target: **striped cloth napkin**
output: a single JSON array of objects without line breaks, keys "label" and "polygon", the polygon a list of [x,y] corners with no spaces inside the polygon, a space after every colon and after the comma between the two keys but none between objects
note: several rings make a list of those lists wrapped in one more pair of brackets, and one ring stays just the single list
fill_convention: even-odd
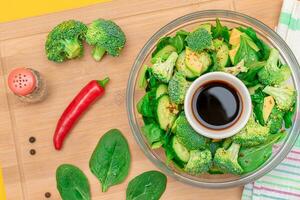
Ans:
[{"label": "striped cloth napkin", "polygon": [[[276,200],[300,200],[300,138],[298,138],[295,145],[292,150],[279,166],[266,175],[258,180],[245,186],[243,191],[242,200],[267,200],[271,199]],[[292,50],[300,63],[300,1],[294,0],[284,0],[281,12],[278,26],[276,30],[279,35],[285,40]],[[274,151],[279,148],[279,145],[274,145]]]}]

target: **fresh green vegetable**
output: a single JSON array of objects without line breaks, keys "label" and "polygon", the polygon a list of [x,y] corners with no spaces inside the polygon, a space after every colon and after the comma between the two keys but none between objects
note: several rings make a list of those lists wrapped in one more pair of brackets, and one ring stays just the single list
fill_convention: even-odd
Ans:
[{"label": "fresh green vegetable", "polygon": [[126,40],[125,34],[124,33],[120,27],[114,22],[110,20],[101,19],[97,19],[92,22],[88,27],[88,29],[86,35],[86,40],[88,44],[93,46],[92,57],[97,61],[101,60],[104,55],[106,52],[110,55],[116,57],[114,56],[119,56],[119,55],[125,44]]},{"label": "fresh green vegetable", "polygon": [[82,56],[84,51],[82,42],[85,38],[87,30],[87,26],[79,21],[72,20],[68,20],[61,23],[55,27],[54,27],[52,31],[48,34],[45,46],[46,54],[48,59],[55,62],[62,62],[68,59],[72,59],[77,58]]},{"label": "fresh green vegetable", "polygon": [[177,138],[181,144],[182,144],[189,150],[202,150],[208,147],[208,145],[210,141],[209,139],[199,134],[191,127],[186,118],[184,114],[184,112],[182,112],[176,120],[172,128],[172,132],[177,136]]},{"label": "fresh green vegetable", "polygon": [[266,140],[269,134],[269,127],[267,127],[263,126],[256,122],[254,116],[251,116],[245,127],[239,132],[235,135],[233,137],[233,141],[238,144],[248,147],[253,146],[264,143]]},{"label": "fresh green vegetable", "polygon": [[171,45],[167,45],[165,46],[156,53],[151,60],[151,61],[153,64],[158,62],[162,62],[166,61],[171,54],[171,53],[176,52],[176,48],[173,46]]},{"label": "fresh green vegetable", "polygon": [[199,52],[210,47],[212,44],[212,37],[211,35],[206,29],[202,28],[198,28],[198,29],[190,33],[186,38],[187,46],[191,49],[196,52]]},{"label": "fresh green vegetable", "polygon": [[240,149],[238,161],[243,169],[245,171],[242,173],[248,173],[254,171],[266,162],[272,154],[272,146],[279,141],[285,137],[286,133],[284,132],[280,132],[280,133],[269,135],[265,143],[252,147],[249,148],[243,147]]},{"label": "fresh green vegetable", "polygon": [[246,66],[248,69],[248,71],[247,72],[243,72],[237,75],[238,78],[243,81],[243,82],[247,87],[251,87],[254,86],[259,85],[258,76],[258,72],[264,67],[266,62],[264,61],[257,61],[250,63]]},{"label": "fresh green vegetable", "polygon": [[246,35],[241,35],[240,38],[240,42],[239,47],[234,57],[233,65],[234,63],[234,65],[238,64],[241,60],[244,60],[246,66],[251,63],[257,61],[258,61],[258,57],[257,53],[249,44],[250,38],[245,36]]},{"label": "fresh green vegetable", "polygon": [[127,188],[126,193],[126,200],[159,200],[166,188],[167,178],[165,175],[160,172],[156,171],[149,171],[141,174],[130,181]]},{"label": "fresh green vegetable", "polygon": [[161,129],[166,130],[172,127],[173,124],[176,118],[176,116],[178,113],[178,109],[177,105],[172,103],[169,96],[167,95],[163,95],[158,98],[156,108],[156,116]]},{"label": "fresh green vegetable", "polygon": [[137,105],[137,109],[140,114],[146,117],[154,117],[154,109],[153,111],[154,105],[154,101],[156,98],[156,91],[154,90],[150,90],[152,91],[147,92],[140,100]]},{"label": "fresh green vegetable", "polygon": [[282,118],[284,118],[285,128],[290,128],[292,126],[293,120],[294,115],[296,110],[296,103],[295,103],[292,109],[285,113],[284,117]]},{"label": "fresh green vegetable", "polygon": [[172,52],[165,62],[163,62],[160,60],[159,60],[152,66],[152,70],[153,74],[156,78],[162,82],[167,83],[168,83],[172,76],[174,67],[177,59],[178,55],[176,52]]},{"label": "fresh green vegetable", "polygon": [[[165,153],[167,165],[171,163],[179,170],[193,175],[197,175],[207,172],[211,174],[222,174],[229,173],[237,175],[250,172],[256,169],[264,163],[272,152],[272,147],[283,130],[290,128],[293,124],[296,107],[296,99],[297,95],[295,89],[288,86],[286,80],[290,78],[291,73],[288,66],[281,62],[278,50],[270,48],[251,27],[228,27],[221,24],[220,20],[216,18],[216,23],[203,23],[188,32],[183,30],[177,31],[174,35],[161,38],[152,54],[151,62],[153,66],[145,67],[141,73],[143,78],[139,79],[139,85],[145,88],[146,94],[137,104],[137,110],[142,115],[144,123],[142,130],[151,148],[157,148],[162,147]],[[251,95],[252,107],[252,115],[245,127],[232,137],[218,140],[207,138],[196,132],[189,123],[184,113],[184,101],[187,89],[194,80],[203,74],[217,71],[228,73],[240,79],[245,85]],[[257,153],[257,160],[254,159]]]},{"label": "fresh green vegetable", "polygon": [[57,188],[59,192],[62,199],[63,200],[90,200],[91,198],[90,190],[90,186],[87,178],[83,172],[78,168],[75,166],[68,164],[63,164],[58,167],[56,173]]},{"label": "fresh green vegetable", "polygon": [[98,178],[102,185],[102,191],[105,192],[109,189],[108,188],[114,185],[119,184],[124,181],[127,176],[129,171],[130,163],[131,158],[128,144],[126,139],[118,129],[112,129],[103,135],[99,141],[91,157],[89,164],[91,172]]},{"label": "fresh green vegetable", "polygon": [[268,126],[270,131],[268,131],[272,134],[278,133],[278,132],[282,127],[282,125],[284,121],[284,112],[283,112],[276,107],[275,106],[272,110],[271,115],[270,113],[269,119],[267,123],[267,127]]},{"label": "fresh green vegetable", "polygon": [[154,149],[158,148],[162,146],[162,140],[164,133],[164,131],[155,123],[150,123],[152,124],[148,124],[142,127],[142,132],[145,136],[149,144],[151,145],[152,149]]},{"label": "fresh green vegetable", "polygon": [[239,31],[240,30],[249,36],[253,41],[259,49],[259,50],[258,54],[261,59],[266,60],[269,56],[270,52],[270,48],[264,41],[257,37],[257,35],[254,29],[250,27],[245,28],[239,27]]},{"label": "fresh green vegetable", "polygon": [[290,70],[288,66],[284,65],[279,68],[278,65],[279,57],[279,53],[277,49],[272,48],[268,59],[263,69],[258,72],[258,77],[260,82],[265,85],[278,85],[289,78],[291,73]]},{"label": "fresh green vegetable", "polygon": [[209,32],[211,34],[212,25],[209,23],[206,23],[199,25],[195,30],[202,28]]},{"label": "fresh green vegetable", "polygon": [[214,161],[215,165],[224,171],[228,173],[230,173],[238,175],[243,173],[243,169],[242,168],[239,164],[237,158],[238,160],[238,155],[240,147],[240,145],[235,143],[232,143],[230,147],[227,150],[223,148],[219,148],[216,152],[215,156],[214,157]]},{"label": "fresh green vegetable", "polygon": [[211,64],[212,62],[210,56],[207,52],[203,51],[199,53],[197,52],[192,51],[190,48],[186,48],[186,50],[185,63],[188,69],[194,74],[198,76],[199,76],[206,71]]},{"label": "fresh green vegetable", "polygon": [[212,157],[214,157],[214,155],[218,148],[221,148],[222,146],[223,141],[221,140],[217,142],[210,142],[209,147],[210,152],[212,153]]},{"label": "fresh green vegetable", "polygon": [[276,87],[270,86],[266,86],[263,90],[263,92],[272,96],[275,100],[276,104],[278,107],[280,109],[284,111],[288,111],[292,109],[296,101],[296,91],[291,87],[286,85],[284,86]]},{"label": "fresh green vegetable", "polygon": [[213,39],[214,46],[216,50],[216,58],[218,65],[221,68],[219,69],[224,69],[230,62],[229,53],[229,49],[227,44],[221,40],[217,39],[215,39],[214,41]]},{"label": "fresh green vegetable", "polygon": [[210,151],[208,150],[201,151],[197,150],[193,150],[191,151],[190,152],[190,157],[184,169],[186,172],[192,175],[199,175],[203,173],[208,171],[212,163],[212,156]]},{"label": "fresh green vegetable", "polygon": [[228,44],[229,40],[229,31],[228,27],[224,26],[223,27],[219,19],[216,19],[216,26],[214,27],[212,27],[212,34],[213,38],[223,38]]},{"label": "fresh green vegetable", "polygon": [[162,84],[158,85],[158,86],[156,90],[156,99],[157,99],[161,96],[165,94],[168,94],[168,86],[165,84]]},{"label": "fresh green vegetable", "polygon": [[176,136],[174,136],[172,140],[172,147],[178,159],[179,159],[183,162],[188,162],[190,157],[190,153],[186,147],[179,142]]},{"label": "fresh green vegetable", "polygon": [[194,74],[194,73],[190,71],[186,65],[185,60],[185,50],[180,53],[176,62],[176,67],[177,71],[183,74],[186,78],[193,79],[197,77],[198,76]]},{"label": "fresh green vegetable", "polygon": [[184,103],[185,95],[187,90],[190,85],[190,82],[187,81],[182,73],[178,72],[176,72],[171,79],[168,86],[168,93],[170,97],[171,102],[178,104],[182,104]]},{"label": "fresh green vegetable", "polygon": [[141,69],[141,70],[138,80],[138,84],[139,88],[144,89],[146,89],[147,85],[147,79],[146,75],[148,70],[148,66],[147,65],[143,65]]},{"label": "fresh green vegetable", "polygon": [[248,70],[248,68],[244,66],[244,60],[241,60],[238,64],[232,67],[228,67],[224,68],[224,72],[231,74],[235,76],[239,74],[240,73],[249,71]]}]

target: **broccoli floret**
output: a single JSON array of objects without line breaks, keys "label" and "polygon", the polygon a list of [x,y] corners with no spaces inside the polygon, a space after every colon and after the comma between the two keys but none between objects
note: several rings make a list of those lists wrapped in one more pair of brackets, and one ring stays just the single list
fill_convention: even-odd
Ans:
[{"label": "broccoli floret", "polygon": [[210,151],[208,150],[201,151],[197,150],[193,150],[191,151],[190,152],[190,156],[189,160],[184,169],[186,172],[192,175],[198,175],[202,173],[207,172],[211,166],[212,162],[212,156]]},{"label": "broccoli floret", "polygon": [[278,108],[284,111],[288,111],[292,108],[296,101],[296,93],[294,89],[292,87],[288,86],[272,87],[274,86],[266,86],[263,90],[263,92],[267,94],[272,96],[275,100],[276,104],[277,104]]},{"label": "broccoli floret", "polygon": [[230,147],[227,150],[223,148],[219,148],[216,152],[215,156],[214,157],[214,164],[221,169],[226,172],[234,174],[239,175],[243,173],[243,170],[239,164],[237,158],[238,160],[238,155],[240,147],[240,144],[232,143]]},{"label": "broccoli floret", "polygon": [[272,110],[271,115],[270,113],[269,119],[267,125],[269,127],[271,135],[272,134],[274,134],[278,132],[282,127],[283,121],[284,121],[283,116],[284,118],[284,112],[283,112],[276,107],[275,106]]},{"label": "broccoli floret", "polygon": [[172,132],[177,136],[177,138],[181,144],[182,144],[189,150],[196,150],[208,148],[208,147],[210,140],[207,138],[197,133],[190,125],[185,116],[184,112],[182,112],[176,120],[172,128]]},{"label": "broccoli floret", "polygon": [[157,61],[152,67],[152,72],[155,77],[162,82],[167,83],[169,82],[172,76],[174,67],[177,59],[178,55],[176,52],[172,52],[165,62],[163,62],[160,60]]},{"label": "broccoli floret", "polygon": [[88,26],[88,29],[86,35],[86,40],[88,44],[94,46],[92,53],[93,58],[97,61],[101,60],[106,51],[109,55],[115,56],[119,56],[120,52],[123,48],[125,44],[126,40],[125,34],[124,33],[120,27],[114,22],[110,20],[99,19],[94,21]]},{"label": "broccoli floret", "polygon": [[62,62],[68,59],[72,59],[83,56],[83,46],[82,42],[85,38],[85,35],[87,31],[87,26],[81,22],[73,20],[65,21],[53,28],[53,30],[48,34],[45,46],[46,54],[48,59],[55,62]]},{"label": "broccoli floret", "polygon": [[285,65],[284,65],[279,68],[278,65],[279,57],[279,53],[277,49],[271,49],[271,51],[268,59],[266,64],[258,73],[258,77],[260,82],[265,85],[278,85],[284,81],[288,79],[291,73],[289,67]]},{"label": "broccoli floret", "polygon": [[226,67],[224,68],[224,72],[231,74],[235,76],[242,72],[247,72],[248,70],[248,68],[244,66],[244,60],[241,60],[238,64],[232,67]]},{"label": "broccoli floret", "polygon": [[212,46],[212,37],[210,33],[206,30],[204,28],[200,28],[196,30],[195,31],[190,33],[186,38],[187,46],[193,50],[194,51],[199,52],[203,50]]},{"label": "broccoli floret", "polygon": [[240,144],[247,147],[250,146],[254,146],[262,143],[265,142],[269,134],[269,128],[261,125],[255,121],[254,116],[251,116],[245,127],[239,132],[235,135],[233,137],[233,141],[238,144]]},{"label": "broccoli floret", "polygon": [[182,104],[184,103],[185,95],[187,90],[190,85],[190,82],[187,81],[182,73],[178,72],[176,72],[173,76],[169,82],[168,89],[168,93],[172,102],[178,104]]}]

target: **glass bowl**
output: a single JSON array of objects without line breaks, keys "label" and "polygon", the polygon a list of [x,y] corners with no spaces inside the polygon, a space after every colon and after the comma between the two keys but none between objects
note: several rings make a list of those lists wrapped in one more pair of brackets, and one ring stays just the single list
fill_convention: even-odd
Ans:
[{"label": "glass bowl", "polygon": [[[258,36],[271,46],[275,47],[279,50],[282,62],[287,64],[291,67],[292,75],[291,82],[299,93],[300,89],[300,74],[299,65],[295,57],[290,49],[284,41],[270,28],[261,22],[251,17],[237,12],[221,10],[206,10],[192,13],[178,18],[174,20],[157,31],[147,42],[139,53],[132,67],[128,81],[126,101],[128,116],[131,129],[137,142],[147,157],[161,170],[166,174],[180,181],[196,186],[210,188],[222,188],[240,186],[252,182],[266,174],[278,165],[287,155],[293,146],[299,134],[300,124],[300,120],[294,120],[294,124],[288,131],[288,135],[282,143],[277,151],[258,169],[250,173],[239,176],[235,176],[227,174],[223,175],[213,175],[205,174],[198,176],[192,176],[176,168],[171,164],[166,166],[164,150],[160,149],[155,150],[151,149],[141,131],[141,126],[143,125],[142,116],[137,112],[136,107],[137,102],[144,95],[145,91],[139,88],[137,82],[142,66],[150,63],[151,54],[154,49],[156,44],[160,38],[169,35],[174,35],[178,30],[183,29],[190,31],[198,25],[205,22],[215,23],[216,18],[219,18],[223,24],[232,27],[238,26],[251,27],[257,32]],[[299,95],[297,95],[297,111],[295,115],[295,119],[299,119]]]}]

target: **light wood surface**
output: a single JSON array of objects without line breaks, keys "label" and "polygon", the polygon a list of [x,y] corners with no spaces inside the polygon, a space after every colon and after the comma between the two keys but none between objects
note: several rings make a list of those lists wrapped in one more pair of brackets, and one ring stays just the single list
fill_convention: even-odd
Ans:
[{"label": "light wood surface", "polygon": [[[226,9],[239,11],[257,18],[273,28],[277,23],[282,1],[278,0],[216,0],[212,1],[198,0],[133,0],[129,1],[121,0],[115,0],[110,2],[49,15],[0,24],[0,117],[0,161],[2,165],[8,200],[37,200],[46,199],[43,194],[50,191],[52,200],[60,199],[56,189],[55,172],[57,166],[63,163],[71,163],[80,167],[88,177],[91,185],[93,199],[110,200],[120,200],[125,199],[125,191],[128,181],[142,172],[156,168],[144,155],[133,138],[127,119],[125,100],[125,90],[130,69],[137,54],[149,37],[163,25],[180,16],[195,11],[207,9]],[[66,19],[75,18],[88,23],[99,17],[113,19],[124,29],[128,40],[121,57],[115,58],[107,56],[99,63],[92,60],[90,54],[90,48],[86,46],[85,56],[81,59],[58,64],[47,61],[44,51],[44,44],[47,33],[53,26]],[[101,193],[98,181],[91,173],[88,167],[88,161],[95,146],[102,134],[112,128],[119,128],[126,136],[129,142],[133,159],[129,176],[124,183],[113,187],[106,193]],[[106,95],[89,110],[73,130],[71,136],[67,138],[64,148],[61,152],[55,151],[52,144],[52,135],[59,117],[63,110],[78,91],[91,79],[100,79],[109,74],[112,81],[108,85]],[[44,75],[49,87],[49,96],[44,102],[32,105],[25,105],[19,102],[8,90],[6,83],[7,73],[13,68],[20,66],[33,67]],[[173,200],[219,199],[228,200],[240,199],[242,187],[223,190],[212,190],[193,187],[176,181],[169,177],[166,192],[161,199]],[[29,136],[34,136],[38,139],[33,145],[28,142]],[[30,149],[36,149],[37,154],[32,157],[29,153]]]}]

